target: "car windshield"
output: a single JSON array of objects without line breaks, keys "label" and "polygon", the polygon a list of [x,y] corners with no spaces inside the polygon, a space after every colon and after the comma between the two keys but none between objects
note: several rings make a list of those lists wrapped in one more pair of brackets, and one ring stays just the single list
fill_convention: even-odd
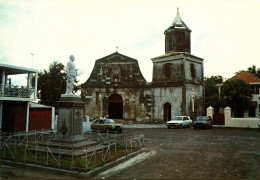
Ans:
[{"label": "car windshield", "polygon": [[174,119],[174,120],[181,121],[182,119],[183,118],[179,116],[175,116]]},{"label": "car windshield", "polygon": [[115,124],[115,122],[111,119],[106,119],[104,122],[104,124]]},{"label": "car windshield", "polygon": [[197,121],[207,121],[207,117],[205,116],[199,116],[201,117],[197,117],[196,120]]}]

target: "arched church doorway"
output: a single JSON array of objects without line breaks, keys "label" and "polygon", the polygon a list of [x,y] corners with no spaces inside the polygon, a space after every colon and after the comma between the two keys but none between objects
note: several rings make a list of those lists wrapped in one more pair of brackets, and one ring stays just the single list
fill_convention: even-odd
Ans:
[{"label": "arched church doorway", "polygon": [[113,94],[109,96],[108,103],[108,108],[109,118],[118,119],[123,119],[123,101],[122,97],[118,94]]},{"label": "arched church doorway", "polygon": [[171,105],[169,103],[165,103],[164,106],[164,121],[166,122],[171,120]]}]

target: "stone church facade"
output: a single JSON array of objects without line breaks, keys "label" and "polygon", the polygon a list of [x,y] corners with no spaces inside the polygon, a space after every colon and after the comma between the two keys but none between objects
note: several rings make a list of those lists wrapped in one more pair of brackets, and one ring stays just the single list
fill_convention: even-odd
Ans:
[{"label": "stone church facade", "polygon": [[178,11],[175,19],[169,28],[165,30],[165,54],[152,59],[153,65],[153,75],[152,82],[147,82],[144,78],[140,70],[137,60],[116,52],[100,59],[96,60],[93,70],[89,78],[82,86],[81,94],[83,101],[86,101],[85,113],[92,118],[104,117],[108,113],[110,118],[146,122],[164,122],[169,120],[178,115],[187,115],[191,116],[204,114],[204,83],[203,79],[204,75],[203,62],[201,58],[191,55],[190,46],[190,35],[191,31],[180,17]]}]

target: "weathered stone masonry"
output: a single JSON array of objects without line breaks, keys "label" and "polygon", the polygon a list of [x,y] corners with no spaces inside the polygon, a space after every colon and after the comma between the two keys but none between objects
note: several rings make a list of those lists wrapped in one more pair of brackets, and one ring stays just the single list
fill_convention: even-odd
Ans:
[{"label": "weathered stone masonry", "polygon": [[86,104],[86,114],[93,118],[97,118],[109,112],[110,118],[148,122],[158,122],[167,121],[178,115],[192,115],[192,92],[194,97],[194,112],[198,115],[204,114],[204,85],[203,78],[204,74],[203,59],[190,54],[190,35],[191,31],[181,19],[178,11],[172,24],[165,32],[165,54],[156,58],[152,58],[153,66],[153,78],[151,83],[146,82],[139,68],[138,61],[134,59],[121,54],[117,52],[100,59],[96,61],[92,72],[88,80],[82,86],[82,97]]}]

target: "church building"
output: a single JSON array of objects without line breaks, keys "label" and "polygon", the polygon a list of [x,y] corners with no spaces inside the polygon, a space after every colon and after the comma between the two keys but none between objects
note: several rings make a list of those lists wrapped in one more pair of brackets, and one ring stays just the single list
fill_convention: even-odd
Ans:
[{"label": "church building", "polygon": [[165,54],[151,59],[153,63],[153,75],[152,82],[147,82],[144,78],[140,70],[137,60],[116,52],[100,59],[96,60],[94,67],[90,76],[86,82],[82,86],[81,95],[83,100],[86,104],[85,113],[92,118],[104,117],[108,113],[110,118],[117,119],[130,120],[138,122],[165,122],[171,119],[175,116],[186,115],[191,116],[204,114],[204,83],[203,79],[204,75],[203,63],[202,59],[191,54],[190,39],[190,35],[191,31],[183,21],[177,10],[177,15],[169,28],[165,30]]}]

